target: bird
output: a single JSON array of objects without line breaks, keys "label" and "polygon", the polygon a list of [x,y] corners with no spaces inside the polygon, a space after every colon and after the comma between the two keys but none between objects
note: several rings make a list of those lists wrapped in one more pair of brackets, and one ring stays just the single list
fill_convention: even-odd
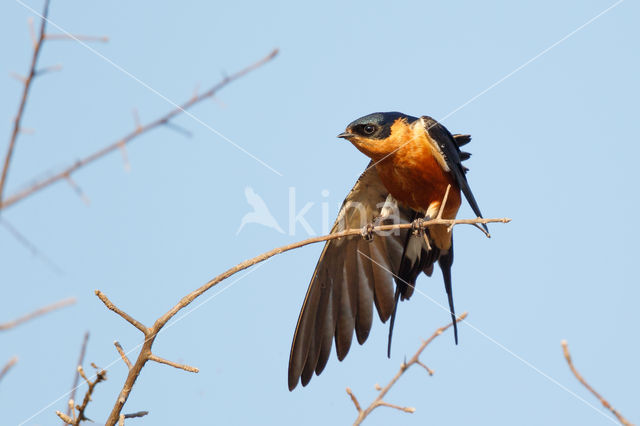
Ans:
[{"label": "bird", "polygon": [[[364,234],[330,240],[326,242],[314,271],[297,321],[290,353],[288,372],[288,387],[291,392],[300,382],[306,387],[314,374],[319,375],[326,365],[335,340],[337,359],[342,362],[350,349],[354,333],[359,344],[366,342],[372,326],[374,305],[382,323],[390,319],[387,353],[390,357],[391,341],[398,302],[412,297],[417,277],[422,272],[431,277],[436,261],[441,269],[453,324],[455,344],[458,340],[452,289],[453,240],[451,230],[445,225],[422,226],[422,221],[437,217],[446,192],[448,196],[441,218],[454,219],[462,202],[461,192],[478,218],[483,217],[466,178],[467,168],[461,164],[471,155],[459,149],[472,139],[469,135],[453,135],[441,124],[429,116],[416,117],[397,112],[376,112],[352,121],[337,137],[347,140],[371,160],[343,202],[331,233],[360,227]],[[372,235],[373,226],[388,223],[412,223],[412,228]]]}]

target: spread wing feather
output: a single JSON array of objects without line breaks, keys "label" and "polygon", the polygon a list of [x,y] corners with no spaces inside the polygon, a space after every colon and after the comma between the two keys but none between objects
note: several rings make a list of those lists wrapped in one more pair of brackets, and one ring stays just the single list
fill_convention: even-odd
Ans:
[{"label": "spread wing feather", "polygon": [[[397,271],[401,263],[406,239],[409,234],[408,229],[385,236],[376,235],[371,243],[358,236],[332,240],[326,243],[311,280],[298,321],[291,350],[288,375],[289,390],[294,389],[300,379],[305,386],[314,373],[319,374],[324,368],[330,355],[333,339],[339,361],[344,359],[350,349],[354,333],[360,345],[366,341],[372,326],[374,305],[381,320],[385,323],[391,315],[394,305],[394,294],[393,275],[388,271]],[[368,167],[358,180],[344,202],[331,232],[337,232],[345,229],[360,228],[373,221],[377,216],[388,195],[374,167]],[[399,207],[398,214],[400,222],[407,223],[413,215],[413,210]]]}]

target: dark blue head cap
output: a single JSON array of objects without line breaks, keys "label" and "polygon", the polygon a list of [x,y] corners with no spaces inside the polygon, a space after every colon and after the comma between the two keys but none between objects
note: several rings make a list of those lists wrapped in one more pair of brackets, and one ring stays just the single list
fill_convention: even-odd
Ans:
[{"label": "dark blue head cap", "polygon": [[406,120],[408,124],[415,122],[418,118],[398,112],[377,112],[362,117],[349,124],[347,128],[348,132],[339,135],[339,137],[358,136],[370,139],[386,139],[391,133],[391,127],[398,119],[402,119]]},{"label": "dark blue head cap", "polygon": [[409,124],[417,120],[417,117],[410,116],[399,112],[377,112],[362,117],[354,121],[347,126],[350,127],[354,127],[359,125],[368,124],[374,124],[381,127],[386,126],[391,126],[397,119],[402,118],[406,119]]}]

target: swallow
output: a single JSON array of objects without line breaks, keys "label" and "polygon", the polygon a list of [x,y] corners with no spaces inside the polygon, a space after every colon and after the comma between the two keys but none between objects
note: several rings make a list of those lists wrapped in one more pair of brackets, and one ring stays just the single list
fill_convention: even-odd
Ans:
[{"label": "swallow", "polygon": [[[422,273],[431,277],[436,261],[441,269],[454,328],[454,340],[458,344],[458,337],[452,291],[451,270],[453,262],[453,235],[446,225],[435,225],[423,230],[421,221],[436,218],[448,187],[450,192],[441,217],[454,219],[461,204],[461,192],[478,217],[483,217],[466,178],[467,168],[461,164],[471,155],[459,149],[471,140],[469,135],[453,135],[442,125],[429,116],[415,117],[396,112],[371,113],[354,121],[338,137],[348,140],[371,161],[343,202],[331,232],[362,227],[364,239],[360,236],[346,237],[327,241],[316,266],[298,318],[290,354],[288,373],[288,388],[293,391],[299,381],[306,387],[314,373],[318,376],[326,366],[334,340],[338,360],[342,361],[350,349],[354,331],[359,345],[365,342],[371,330],[374,306],[382,323],[390,319],[387,355],[390,355],[391,340],[398,302],[412,297],[417,277]],[[395,231],[384,235],[367,235],[374,225],[386,223],[413,223],[412,229]]]}]

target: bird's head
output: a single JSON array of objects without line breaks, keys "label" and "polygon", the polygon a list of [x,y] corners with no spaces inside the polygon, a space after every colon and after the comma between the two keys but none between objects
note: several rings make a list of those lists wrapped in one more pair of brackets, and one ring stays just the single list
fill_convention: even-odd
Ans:
[{"label": "bird's head", "polygon": [[411,124],[415,122],[417,118],[398,112],[377,112],[362,117],[350,123],[344,132],[336,137],[347,139],[357,148],[366,155],[373,159],[377,159],[390,153],[406,140],[401,134],[410,131]]}]

